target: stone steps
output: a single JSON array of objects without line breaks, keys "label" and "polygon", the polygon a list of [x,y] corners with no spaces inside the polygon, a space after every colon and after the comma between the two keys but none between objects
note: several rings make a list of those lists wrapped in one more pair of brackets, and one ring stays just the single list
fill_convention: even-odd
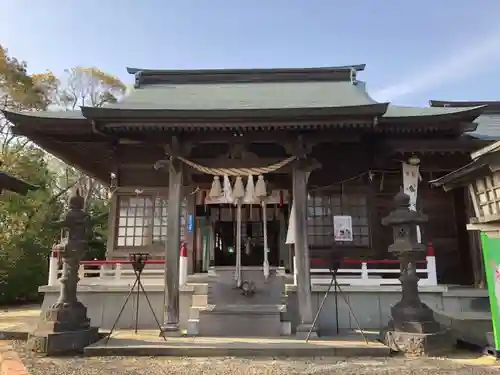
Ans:
[{"label": "stone steps", "polygon": [[190,317],[188,321],[188,335],[194,335],[220,337],[277,337],[291,334],[291,324],[287,321],[282,321],[281,314],[287,310],[285,305],[208,305],[204,307],[192,307],[190,313]]},{"label": "stone steps", "polygon": [[277,337],[291,334],[291,324],[286,317],[286,298],[283,294],[286,278],[282,272],[276,271],[267,281],[258,267],[255,270],[247,270],[242,274],[256,283],[257,289],[255,295],[249,296],[243,296],[240,290],[235,285],[234,278],[234,270],[228,269],[216,269],[209,273],[190,275],[186,285],[193,289],[192,300],[187,323],[187,334],[193,336],[228,337]]}]

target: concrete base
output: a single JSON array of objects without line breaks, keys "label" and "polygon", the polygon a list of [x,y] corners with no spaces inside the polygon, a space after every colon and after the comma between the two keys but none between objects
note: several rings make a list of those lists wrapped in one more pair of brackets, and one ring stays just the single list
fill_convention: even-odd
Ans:
[{"label": "concrete base", "polygon": [[486,335],[487,345],[483,350],[484,354],[490,355],[494,357],[498,360],[500,360],[500,350],[497,350],[495,345],[494,338],[494,333],[489,331]]},{"label": "concrete base", "polygon": [[[95,326],[105,330],[111,330],[130,290],[131,285],[107,285],[78,285],[78,298],[87,308],[87,313],[91,326]],[[116,329],[135,329],[135,318],[137,303],[139,303],[139,314],[138,329],[152,329],[157,330],[158,326],[151,311],[144,294],[140,294],[138,300],[135,292],[130,298],[117,324]],[[153,307],[156,316],[162,323],[164,306],[164,292],[163,279],[160,279],[161,284],[147,284],[148,280],[144,280],[144,286]],[[180,317],[179,325],[181,330],[187,328],[187,322],[192,301],[192,297],[195,287],[191,286],[182,286],[180,290],[180,299],[179,303]],[[38,289],[45,294],[42,309],[45,313],[51,305],[55,303],[59,295],[60,285],[55,286],[43,286]],[[131,278],[127,281],[132,284],[135,280]],[[103,283],[97,278],[96,283]]]},{"label": "concrete base", "polygon": [[423,356],[432,356],[449,352],[453,349],[453,341],[448,331],[444,330],[439,332],[422,334],[423,333],[412,333],[396,331],[388,328],[381,331],[379,340],[393,351],[403,353],[408,355]]},{"label": "concrete base", "polygon": [[82,353],[85,347],[96,342],[101,338],[97,327],[92,327],[84,330],[61,332],[45,332],[36,330],[28,336],[27,344],[27,348],[35,352],[45,354],[49,356],[77,353]]},{"label": "concrete base", "polygon": [[[401,286],[353,286],[341,285],[342,291],[342,296],[339,295],[336,306],[334,293],[330,293],[324,304],[316,323],[318,330],[322,336],[335,336],[337,332],[337,314],[339,327],[341,331],[358,329],[357,321],[363,330],[378,332],[388,324],[391,313],[391,307],[401,299]],[[435,311],[440,310],[452,313],[473,311],[472,301],[479,297],[487,299],[487,291],[473,288],[452,288],[444,285],[434,287],[424,286],[419,288],[422,301]],[[286,320],[291,322],[293,335],[296,328],[300,323],[298,312],[298,302],[296,294],[296,286],[287,284],[286,289],[288,297],[287,304]],[[329,285],[312,285],[312,292],[313,312],[317,311]],[[346,300],[349,304],[356,318],[354,320]]]},{"label": "concrete base", "polygon": [[166,356],[189,357],[294,357],[357,357],[362,356],[385,357],[390,355],[390,350],[384,345],[373,340],[367,344],[358,336],[352,337],[350,336],[317,340],[312,340],[306,343],[302,340],[290,338],[222,338],[206,337],[184,338],[170,338],[165,342],[154,332],[149,333],[144,331],[135,336],[132,332],[121,331],[113,335],[107,344],[102,340],[85,348],[84,356]]},{"label": "concrete base", "polygon": [[492,332],[488,332],[485,334],[486,338],[487,346],[491,347],[495,347],[494,338],[494,333]]},{"label": "concrete base", "polygon": [[[316,327],[315,327],[311,330],[312,324],[299,324],[296,328],[296,338],[300,340],[305,340],[309,337],[309,339],[314,339],[318,338],[318,335]],[[309,334],[311,331],[310,335]]]},{"label": "concrete base", "polygon": [[[378,331],[388,323],[391,308],[400,298],[401,286],[366,287],[362,286],[342,286],[343,295],[347,300],[363,330]],[[130,289],[131,285],[84,285],[78,285],[78,298],[87,308],[87,313],[92,325],[107,330],[111,329]],[[445,286],[436,287],[420,287],[420,298],[435,311],[443,311],[451,314],[475,311],[470,303],[480,297],[487,300],[487,290],[468,288],[453,288]],[[324,336],[333,336],[337,335],[336,314],[338,312],[339,329],[343,331],[357,328],[356,322],[353,318],[347,305],[343,298],[338,298],[338,307],[335,306],[335,299],[332,292],[326,300],[317,322],[318,331]],[[192,296],[207,298],[207,285],[185,285],[180,289],[180,331],[189,329],[189,318],[198,319],[194,316],[190,316],[190,310],[195,305]],[[291,322],[292,335],[296,333],[296,328],[300,323],[298,312],[298,304],[295,291],[296,287],[288,285],[286,288],[288,295],[285,302],[274,298],[267,299],[261,303],[286,303],[286,312],[282,313],[281,321]],[[157,317],[162,320],[164,305],[164,295],[163,278],[155,285],[149,280],[145,280],[145,286]],[[157,330],[157,325],[143,295],[139,299],[139,329]],[[134,293],[127,305],[118,323],[117,329],[134,329],[135,323],[136,297]],[[42,286],[39,291],[45,295],[42,310],[46,311],[58,299],[60,286]],[[313,311],[317,311],[328,286],[312,286]],[[243,299],[250,304],[257,304],[259,297],[258,293],[253,297]],[[190,278],[196,279],[198,275],[190,275]],[[96,283],[103,283],[96,277]],[[130,279],[130,284],[135,280]],[[204,279],[199,282],[204,284]],[[239,294],[239,298],[244,298]]]},{"label": "concrete base", "polygon": [[480,347],[494,346],[491,336],[492,329],[491,312],[462,312],[450,313],[442,311],[435,311],[435,315],[436,319],[442,326],[447,328],[455,339]]}]

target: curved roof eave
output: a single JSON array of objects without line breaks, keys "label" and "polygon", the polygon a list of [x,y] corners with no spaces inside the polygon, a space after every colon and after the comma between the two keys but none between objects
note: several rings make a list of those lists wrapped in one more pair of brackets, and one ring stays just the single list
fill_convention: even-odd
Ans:
[{"label": "curved roof eave", "polygon": [[102,107],[81,107],[82,115],[88,119],[145,118],[156,119],[199,118],[227,119],[236,118],[251,118],[255,119],[264,118],[280,118],[285,119],[289,117],[298,115],[315,117],[326,116],[354,116],[359,115],[382,116],[387,110],[389,103],[375,103],[373,104],[337,107],[286,108],[250,109],[216,109],[204,110],[182,109],[167,109],[163,108],[151,109],[133,109]]},{"label": "curved roof eave", "polygon": [[472,121],[473,120],[481,115],[486,107],[485,105],[458,108],[446,107],[442,108],[434,107],[425,107],[421,108],[417,107],[412,107],[396,106],[390,105],[387,112],[382,117],[382,119],[393,120],[399,120],[403,119],[408,120],[428,120],[437,119],[442,120],[447,118],[452,119],[459,117],[463,117]]},{"label": "curved roof eave", "polygon": [[472,178],[477,174],[481,174],[484,169],[488,169],[487,164],[481,160],[475,160],[437,179],[428,182],[434,187],[443,187],[446,191],[454,188],[455,187],[462,186],[468,183],[468,181]]},{"label": "curved roof eave", "polygon": [[353,64],[355,65],[335,66],[304,68],[259,68],[237,69],[193,69],[189,70],[171,69],[173,70],[165,69],[147,69],[127,67],[126,69],[128,74],[136,74],[140,72],[148,74],[190,74],[197,73],[201,74],[224,73],[232,73],[236,74],[241,73],[247,73],[251,72],[254,73],[267,72],[271,73],[288,72],[302,72],[329,71],[353,69],[357,71],[363,71],[367,64]]},{"label": "curved roof eave", "polygon": [[36,190],[40,188],[28,183],[5,172],[0,171],[0,190],[4,189],[15,192],[22,195],[26,195],[29,190]]},{"label": "curved roof eave", "polygon": [[453,101],[433,100],[429,100],[429,105],[432,107],[453,107],[457,108],[464,107],[489,106],[493,106],[500,107],[500,101]]},{"label": "curved roof eave", "polygon": [[15,124],[23,120],[50,120],[81,121],[89,121],[82,115],[81,111],[50,111],[28,112],[16,112],[5,110],[0,110],[3,113],[7,120]]}]

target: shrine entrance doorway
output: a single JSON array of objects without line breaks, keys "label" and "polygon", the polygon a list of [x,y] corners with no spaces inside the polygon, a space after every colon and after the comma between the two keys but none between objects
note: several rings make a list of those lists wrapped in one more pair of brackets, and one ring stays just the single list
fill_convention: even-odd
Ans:
[{"label": "shrine entrance doorway", "polygon": [[[263,221],[245,219],[247,220],[242,220],[241,241],[241,266],[262,266],[264,262],[264,238]],[[237,221],[216,221],[214,224],[214,266],[234,266],[236,262],[237,246]],[[280,232],[280,220],[273,218],[267,221],[268,260],[271,267],[279,267]]]}]

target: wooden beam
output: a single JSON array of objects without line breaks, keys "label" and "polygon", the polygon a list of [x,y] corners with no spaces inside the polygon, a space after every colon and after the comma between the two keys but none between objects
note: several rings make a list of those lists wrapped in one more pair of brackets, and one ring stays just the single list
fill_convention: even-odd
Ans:
[{"label": "wooden beam", "polygon": [[108,144],[113,142],[116,138],[93,134],[72,134],[68,135],[67,133],[63,134],[58,133],[56,134],[44,134],[40,137],[47,137],[57,142],[73,144],[74,143],[99,143]]},{"label": "wooden beam", "polygon": [[500,148],[500,141],[497,141],[497,142],[482,148],[481,149],[471,153],[471,157],[472,159],[476,159],[479,158],[479,157],[491,152],[496,151]]},{"label": "wooden beam", "polygon": [[383,146],[389,148],[392,152],[397,153],[422,152],[433,152],[437,153],[442,152],[446,153],[451,152],[460,152],[467,153],[473,150],[477,147],[473,140],[451,140],[429,139],[421,140],[423,139],[413,139],[409,140],[399,139],[390,139],[382,141]]},{"label": "wooden beam", "polygon": [[[283,144],[288,142],[292,142],[297,138],[297,133],[286,131],[254,131],[250,132],[236,131],[234,132],[196,132],[183,134],[183,141],[189,142],[194,146],[200,144],[223,143],[228,143],[239,142],[244,144],[257,143],[262,143],[267,144],[272,143]],[[303,135],[304,139],[315,144],[320,143],[348,143],[359,142],[361,138],[359,134],[337,131],[323,130],[319,132],[313,132]],[[144,143],[156,145],[167,143],[171,139],[172,135],[162,133],[157,134],[147,134],[129,135],[120,137],[120,144],[140,144]]]},{"label": "wooden beam", "polygon": [[[275,131],[249,132],[240,131],[227,133],[223,132],[217,133],[193,133],[189,135],[188,140],[201,144],[206,143],[231,143],[235,141],[241,142],[246,144],[251,143],[277,143],[281,144],[287,141],[294,141],[297,137],[298,132],[286,131]],[[357,134],[339,131],[321,130],[322,131],[303,134],[303,138],[309,141],[320,142],[332,142],[336,143],[343,142],[358,142],[361,137]]]},{"label": "wooden beam", "polygon": [[466,228],[470,231],[478,231],[483,232],[489,236],[490,237],[496,238],[500,238],[500,224],[467,224]]}]

